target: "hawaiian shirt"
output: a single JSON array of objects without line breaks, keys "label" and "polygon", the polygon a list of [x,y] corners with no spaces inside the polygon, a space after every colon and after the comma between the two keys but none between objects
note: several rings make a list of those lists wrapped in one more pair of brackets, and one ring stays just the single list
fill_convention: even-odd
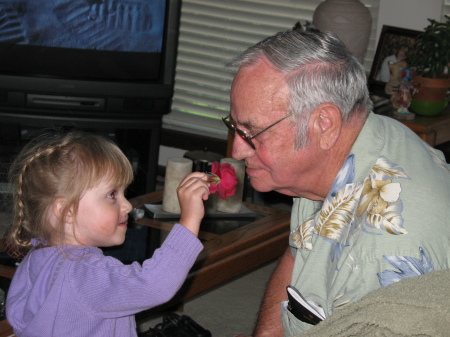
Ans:
[{"label": "hawaiian shirt", "polygon": [[[347,159],[340,170],[326,199],[322,202],[299,198],[294,199],[291,222],[290,246],[295,258],[292,283],[302,294],[306,300],[322,309],[326,318],[339,308],[354,302],[372,290],[389,285],[402,279],[420,275],[433,270],[449,269],[450,253],[450,172],[443,155],[425,143],[409,129],[391,118],[370,114]],[[285,336],[294,336],[308,329],[312,325],[297,320],[285,307],[282,302]]]}]

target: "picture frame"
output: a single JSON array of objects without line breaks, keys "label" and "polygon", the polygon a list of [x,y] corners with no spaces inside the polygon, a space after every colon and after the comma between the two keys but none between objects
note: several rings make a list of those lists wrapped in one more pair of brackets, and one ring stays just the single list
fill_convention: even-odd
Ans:
[{"label": "picture frame", "polygon": [[386,74],[386,70],[387,60],[396,60],[396,57],[392,57],[392,55],[396,55],[400,49],[407,50],[405,47],[409,49],[414,45],[415,39],[421,31],[412,30],[393,26],[383,25],[369,76],[368,80],[370,89],[373,94],[383,95],[385,86],[389,79],[389,69]]}]

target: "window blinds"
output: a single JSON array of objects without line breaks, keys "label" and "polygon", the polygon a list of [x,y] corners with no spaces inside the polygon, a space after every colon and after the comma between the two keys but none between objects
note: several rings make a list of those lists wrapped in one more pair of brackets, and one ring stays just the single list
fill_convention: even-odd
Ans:
[{"label": "window blinds", "polygon": [[[233,76],[225,71],[225,66],[230,60],[248,47],[266,37],[290,28],[298,21],[302,23],[311,22],[315,9],[323,0],[182,0],[180,33],[175,82],[175,90],[171,113],[163,117],[163,128],[173,129],[225,139],[228,132],[220,119],[229,113],[229,92]],[[372,15],[372,31],[365,63],[368,72],[376,49],[375,42],[379,0],[363,0],[364,4],[368,7]]]}]

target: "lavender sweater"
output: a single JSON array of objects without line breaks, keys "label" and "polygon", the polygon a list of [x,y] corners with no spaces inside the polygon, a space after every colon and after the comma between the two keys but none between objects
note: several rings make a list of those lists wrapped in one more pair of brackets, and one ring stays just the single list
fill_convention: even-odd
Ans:
[{"label": "lavender sweater", "polygon": [[6,306],[7,318],[18,337],[25,336],[52,337],[50,336],[122,337],[137,336],[134,314],[166,302],[172,298],[181,286],[202,248],[200,241],[186,228],[177,223],[161,247],[154,254],[152,258],[147,260],[141,265],[137,263],[125,265],[113,257],[105,257],[99,248],[91,247],[65,246],[63,251],[60,247],[41,248],[29,253],[19,266],[13,279],[8,294]]}]

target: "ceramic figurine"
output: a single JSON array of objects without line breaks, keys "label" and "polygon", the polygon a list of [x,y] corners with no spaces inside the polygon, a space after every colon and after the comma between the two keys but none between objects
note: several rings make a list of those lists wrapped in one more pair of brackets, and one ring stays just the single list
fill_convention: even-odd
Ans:
[{"label": "ceramic figurine", "polygon": [[400,61],[393,63],[389,63],[390,74],[390,78],[385,87],[385,92],[390,95],[394,94],[397,90],[398,86],[399,87],[402,80],[402,72],[406,69],[407,65],[405,61]]}]

